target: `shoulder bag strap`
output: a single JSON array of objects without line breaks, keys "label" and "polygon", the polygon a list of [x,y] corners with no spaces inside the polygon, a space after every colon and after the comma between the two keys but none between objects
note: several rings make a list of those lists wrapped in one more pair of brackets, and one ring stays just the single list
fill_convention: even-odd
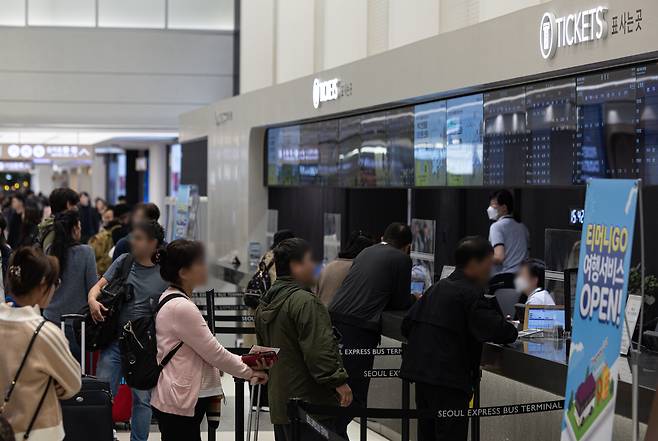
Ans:
[{"label": "shoulder bag strap", "polygon": [[43,405],[48,392],[50,387],[52,383],[52,377],[49,377],[47,385],[43,393],[35,411],[34,415],[33,415],[23,436],[23,439],[27,440],[36,421],[38,415]]},{"label": "shoulder bag strap", "polygon": [[[184,342],[180,341],[169,353],[167,353],[159,365],[159,369],[162,370],[173,358],[177,352],[182,346]],[[166,296],[163,300],[159,302],[156,313],[160,311],[163,306],[171,300],[178,298],[188,298],[187,296],[181,293],[173,293]]]},{"label": "shoulder bag strap", "polygon": [[5,396],[3,404],[0,407],[0,415],[3,412],[5,407],[9,401],[14,390],[20,375],[26,364],[27,359],[33,347],[37,337],[40,331],[46,322],[45,318],[37,327],[34,332],[31,338],[25,353],[19,366],[14,378],[11,383],[9,388]]}]

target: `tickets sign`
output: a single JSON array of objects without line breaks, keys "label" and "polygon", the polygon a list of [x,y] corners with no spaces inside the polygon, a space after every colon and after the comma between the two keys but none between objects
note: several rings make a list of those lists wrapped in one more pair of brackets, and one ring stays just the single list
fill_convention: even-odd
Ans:
[{"label": "tickets sign", "polygon": [[588,182],[581,242],[576,297],[574,308],[572,343],[570,352],[561,440],[566,441],[596,440],[602,441],[611,439],[618,379],[618,365],[624,321],[624,315],[627,293],[639,182],[634,180],[593,179]]}]

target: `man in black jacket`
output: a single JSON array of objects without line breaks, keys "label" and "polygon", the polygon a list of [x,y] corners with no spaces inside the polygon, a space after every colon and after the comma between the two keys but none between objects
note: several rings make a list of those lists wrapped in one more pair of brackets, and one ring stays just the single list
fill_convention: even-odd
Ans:
[{"label": "man in black jacket", "polygon": [[[342,336],[341,344],[344,350],[355,348],[364,349],[372,349],[378,346],[381,335],[381,315],[384,310],[407,310],[413,303],[415,297],[410,294],[412,261],[409,256],[412,239],[410,227],[401,223],[392,223],[386,229],[381,243],[366,248],[355,258],[347,276],[337,291],[329,309],[333,324]],[[373,355],[343,355],[343,363],[349,375],[348,385],[352,388],[355,406],[366,407],[370,379],[364,377],[364,371],[373,368],[374,359]],[[338,434],[347,437],[346,428],[352,418],[343,418],[338,424]]]},{"label": "man in black jacket", "polygon": [[[483,342],[510,343],[517,339],[517,331],[514,325],[506,320],[494,299],[487,299],[484,295],[493,263],[493,249],[487,240],[481,237],[466,237],[459,242],[455,255],[457,269],[452,275],[432,286],[419,302],[410,311],[403,323],[402,332],[409,342],[404,352],[401,373],[403,378],[416,383],[416,404],[418,409],[462,409],[466,412],[479,372]],[[468,417],[456,418],[419,420],[418,441],[466,441],[468,430]]]}]

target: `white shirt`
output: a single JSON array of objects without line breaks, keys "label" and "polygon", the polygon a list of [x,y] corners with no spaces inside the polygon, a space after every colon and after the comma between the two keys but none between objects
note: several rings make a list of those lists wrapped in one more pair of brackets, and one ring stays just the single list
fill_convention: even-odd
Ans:
[{"label": "white shirt", "polygon": [[550,306],[555,305],[555,303],[552,297],[548,291],[542,288],[538,288],[530,294],[527,301],[526,300],[526,305],[546,305]]}]

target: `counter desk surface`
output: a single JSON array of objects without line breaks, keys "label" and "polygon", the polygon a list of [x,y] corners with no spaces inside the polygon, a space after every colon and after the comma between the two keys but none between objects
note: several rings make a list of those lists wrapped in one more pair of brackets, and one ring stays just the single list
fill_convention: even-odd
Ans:
[{"label": "counter desk surface", "polygon": [[[501,345],[489,343],[483,345],[482,369],[563,397],[566,388],[568,340],[552,338],[525,338],[508,345]],[[639,387],[640,402],[639,415],[642,422],[647,422],[658,379],[658,354],[646,352],[640,356],[639,371],[640,389]],[[617,397],[616,413],[631,418],[632,377],[629,357],[620,357],[620,379]],[[401,342],[405,342],[400,330],[405,311],[388,311],[382,315],[382,332],[385,336]]]}]

